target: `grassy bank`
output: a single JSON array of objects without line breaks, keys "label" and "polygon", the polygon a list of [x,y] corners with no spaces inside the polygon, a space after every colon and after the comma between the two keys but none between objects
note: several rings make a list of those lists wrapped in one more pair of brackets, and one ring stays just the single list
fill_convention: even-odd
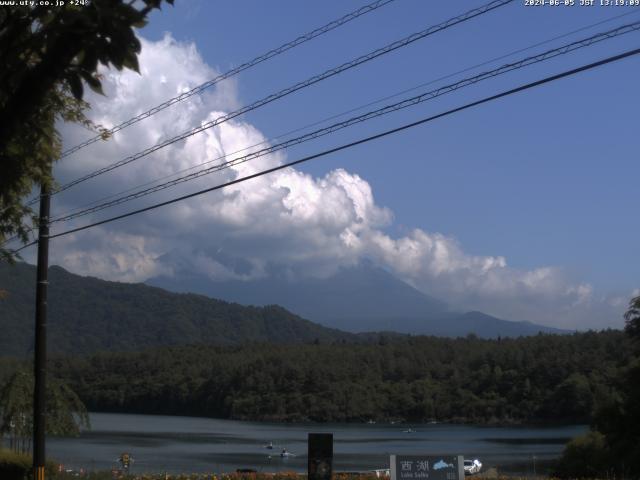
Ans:
[{"label": "grassy bank", "polygon": [[[221,474],[205,473],[183,474],[139,474],[117,477],[122,480],[308,480],[306,475],[293,472],[284,472],[282,473],[241,473]],[[484,480],[488,479],[505,480],[560,480],[553,477],[549,477],[542,475],[534,477],[529,477],[501,475],[494,470],[476,476],[466,477],[467,480]],[[69,474],[61,473],[48,478],[55,480],[76,480],[80,478],[88,480],[113,480],[112,472],[93,472],[80,477]],[[333,475],[332,480],[381,480],[373,474],[339,473]],[[380,477],[388,479],[390,477]]]},{"label": "grassy bank", "polygon": [[[28,454],[17,453],[6,449],[0,449],[0,480],[22,480],[31,478],[32,464],[32,456]],[[58,474],[55,462],[48,461],[46,467],[46,478],[54,478]]]},{"label": "grassy bank", "polygon": [[[128,475],[115,475],[110,471],[84,472],[59,472],[57,462],[47,461],[46,480],[112,480],[116,477],[120,480],[307,480],[307,475],[294,472],[264,473],[199,473],[183,474],[139,473]],[[7,450],[0,450],[0,480],[32,480],[32,459],[31,455],[17,453]],[[508,475],[500,474],[496,468],[489,468],[477,476],[465,477],[469,480],[484,480],[489,479],[512,480],[532,480],[532,476]],[[332,480],[383,480],[388,477],[378,477],[372,473],[335,473]],[[554,478],[543,474],[536,477],[538,479],[545,479]]]}]

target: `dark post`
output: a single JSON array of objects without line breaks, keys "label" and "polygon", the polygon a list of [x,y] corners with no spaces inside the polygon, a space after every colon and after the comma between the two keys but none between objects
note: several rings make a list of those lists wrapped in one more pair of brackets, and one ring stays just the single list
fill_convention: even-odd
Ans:
[{"label": "dark post", "polygon": [[45,406],[46,384],[46,340],[47,306],[48,267],[49,227],[50,205],[49,185],[43,184],[41,188],[39,219],[39,231],[38,246],[35,323],[35,355],[34,372],[35,380],[33,409],[33,462],[34,480],[45,480]]},{"label": "dark post", "polygon": [[333,434],[329,433],[308,433],[308,480],[331,480],[332,474],[333,442]]}]

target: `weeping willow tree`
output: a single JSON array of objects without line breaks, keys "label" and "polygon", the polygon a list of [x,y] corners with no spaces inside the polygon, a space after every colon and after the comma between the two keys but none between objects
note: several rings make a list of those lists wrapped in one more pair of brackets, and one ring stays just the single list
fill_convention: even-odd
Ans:
[{"label": "weeping willow tree", "polygon": [[638,341],[640,341],[640,296],[636,296],[630,300],[628,309],[624,316],[626,321],[625,331],[633,338]]},{"label": "weeping willow tree", "polygon": [[[0,435],[9,437],[9,447],[16,452],[25,453],[30,452],[33,429],[33,408],[34,378],[32,373],[24,370],[15,373],[9,380],[0,393]],[[77,395],[62,381],[50,378],[47,383],[46,414],[46,434],[53,436],[78,436],[81,427],[90,428],[88,413],[84,405]]]}]

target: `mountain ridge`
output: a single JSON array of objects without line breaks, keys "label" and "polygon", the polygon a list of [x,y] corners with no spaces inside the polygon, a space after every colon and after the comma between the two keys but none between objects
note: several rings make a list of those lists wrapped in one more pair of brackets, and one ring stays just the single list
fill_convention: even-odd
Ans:
[{"label": "mountain ridge", "polygon": [[[58,266],[49,268],[48,321],[48,350],[53,353],[87,353],[100,350],[121,351],[141,350],[148,347],[192,344],[233,345],[255,342],[294,343],[358,341],[355,335],[324,327],[299,317],[279,306],[248,307],[191,293],[178,294],[147,285],[113,282],[73,274]],[[32,351],[36,267],[21,262],[12,266],[0,262],[0,288],[6,292],[0,303],[0,324],[4,333],[0,337],[0,351],[7,355],[23,356]]]},{"label": "mountain ridge", "polygon": [[247,305],[261,305],[275,303],[300,316],[327,327],[355,333],[378,331],[393,331],[406,334],[446,336],[452,337],[463,336],[471,333],[484,338],[494,338],[501,336],[533,335],[539,332],[550,333],[570,333],[566,331],[529,322],[519,322],[501,319],[478,311],[465,312],[453,311],[445,302],[423,293],[386,271],[367,262],[348,268],[342,268],[328,278],[290,278],[278,275],[250,280],[237,280],[217,281],[209,279],[206,275],[193,273],[198,270],[182,257],[174,259],[169,256],[161,259],[166,267],[174,272],[172,277],[166,275],[148,279],[145,283],[176,292],[194,291],[212,297]]},{"label": "mountain ridge", "polygon": [[[525,322],[511,322],[478,312],[459,313],[443,310],[443,303],[429,297],[420,298],[412,287],[402,292],[396,304],[413,297],[418,298],[420,308],[432,307],[432,314],[425,316],[406,316],[416,312],[416,304],[406,306],[395,316],[377,316],[372,314],[381,304],[373,302],[368,315],[361,316],[361,327],[353,326],[354,317],[325,319],[324,325],[308,320],[273,301],[263,306],[247,306],[195,293],[177,293],[141,283],[114,282],[77,275],[53,265],[50,269],[48,347],[50,352],[79,354],[103,350],[114,351],[130,351],[159,346],[198,344],[217,345],[237,345],[254,342],[281,343],[326,343],[343,342],[356,343],[374,341],[381,331],[391,335],[412,334],[457,337],[473,334],[482,338],[490,338],[566,332]],[[24,356],[32,351],[36,268],[23,262],[13,266],[0,262],[0,288],[8,293],[0,301],[0,323],[3,333],[0,337],[0,351],[7,355]],[[388,272],[376,271],[374,275],[358,285],[368,285],[373,280],[388,279]],[[359,294],[363,300],[382,297],[364,289]],[[335,308],[341,306],[320,295],[317,301]],[[403,286],[396,279],[387,293]],[[331,290],[344,293],[342,285],[333,284]],[[299,300],[304,297],[287,290],[289,295]],[[395,303],[391,302],[386,306],[391,310]],[[344,331],[349,322],[352,331]],[[357,311],[357,301],[351,312]],[[379,309],[378,314],[390,312]]]}]

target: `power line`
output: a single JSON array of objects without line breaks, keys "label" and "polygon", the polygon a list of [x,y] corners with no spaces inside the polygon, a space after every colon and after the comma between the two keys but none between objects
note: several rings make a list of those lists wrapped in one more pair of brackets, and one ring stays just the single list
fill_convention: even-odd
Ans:
[{"label": "power line", "polygon": [[[183,169],[110,195],[106,196],[70,210],[60,215],[58,219],[89,208],[133,191],[187,172],[208,164],[275,141],[288,136],[368,107],[413,91],[418,89],[478,68],[512,56],[572,35],[632,14],[638,14],[638,11],[629,11],[579,28],[563,34],[555,36],[543,41],[501,55],[474,65],[420,84],[415,86],[350,109],[303,126],[278,135],[219,157]],[[5,242],[5,244],[18,237],[15,236]]]},{"label": "power line", "polygon": [[[110,136],[119,131],[143,120],[177,103],[187,99],[194,95],[198,94],[220,82],[285,52],[333,30],[355,19],[390,3],[396,0],[377,0],[308,33],[302,35],[293,40],[273,49],[218,76],[164,102],[142,113],[111,128],[105,133]],[[98,141],[103,138],[103,134],[99,134],[77,145],[68,149],[61,154],[61,158],[67,157],[81,149]]]},{"label": "power line", "polygon": [[[290,162],[221,184],[126,213],[52,235],[49,238],[56,238],[78,232],[175,203],[252,179],[287,168],[318,158],[397,133],[483,104],[548,83],[627,58],[640,53],[640,47],[588,64],[532,82],[502,92],[446,111],[420,120],[336,147]],[[34,241],[14,251],[16,253],[38,242]]]},{"label": "power line", "polygon": [[[53,219],[51,223],[67,221],[114,206],[134,200],[165,189],[260,157],[330,134],[347,127],[403,109],[407,108],[488,79],[560,56],[624,34],[640,30],[640,21],[622,26],[540,53],[500,67],[421,94],[334,124],[286,141],[282,142],[235,159],[223,162],[178,178],[110,201]],[[217,159],[229,157],[225,155]]]},{"label": "power line", "polygon": [[[173,105],[202,92],[220,82],[276,56],[339,27],[355,19],[390,3],[396,0],[378,0],[347,14],[342,17],[267,52],[243,64],[166,101],[140,114],[62,152],[60,159],[64,158],[104,138],[104,134],[110,137],[115,133],[141,121]],[[39,197],[35,197],[26,203],[27,207],[33,205],[39,201]],[[11,241],[13,237],[3,243]],[[53,194],[58,193],[54,189]]]},{"label": "power line", "polygon": [[240,109],[212,120],[123,159],[70,182],[57,188],[50,193],[54,194],[59,193],[78,184],[144,157],[172,144],[190,137],[196,134],[263,106],[283,97],[355,67],[410,44],[416,41],[481,15],[510,3],[515,0],[494,0],[484,5],[452,18],[444,22],[408,36],[341,65],[314,76],[266,97]]},{"label": "power line", "polygon": [[[357,111],[384,101],[435,83],[495,62],[534,48],[594,27],[627,16],[640,13],[636,11],[629,11],[582,27],[523,48],[518,49],[471,66],[412,87],[367,103],[359,106],[294,129],[258,143],[238,150],[229,155],[233,155],[276,140]],[[194,169],[225,157],[220,157],[184,169],[111,195],[99,199],[79,207],[74,208],[62,215],[67,215],[137,189]],[[19,238],[17,234],[1,242],[0,248]],[[26,204],[31,205],[39,201],[37,196]],[[34,228],[29,228],[27,233],[33,232]]]}]

